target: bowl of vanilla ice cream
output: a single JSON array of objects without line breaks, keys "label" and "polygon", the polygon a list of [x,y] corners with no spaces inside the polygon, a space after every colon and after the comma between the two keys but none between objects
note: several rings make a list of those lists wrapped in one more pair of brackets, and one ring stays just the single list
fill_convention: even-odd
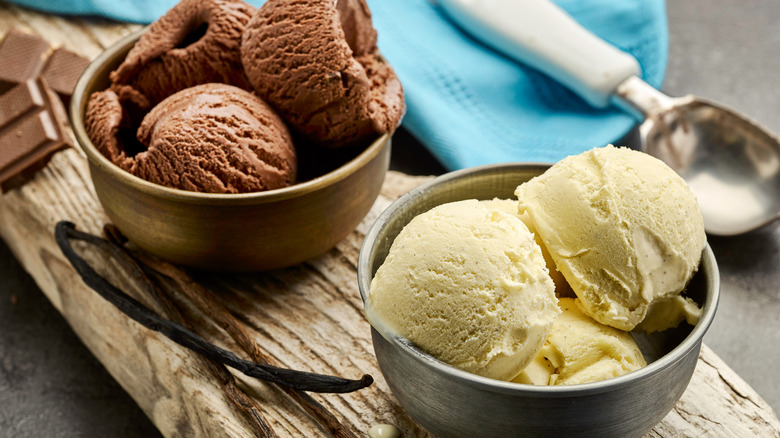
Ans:
[{"label": "bowl of vanilla ice cream", "polygon": [[703,337],[715,315],[719,294],[719,276],[715,258],[706,240],[698,204],[684,181],[661,161],[635,150],[606,146],[569,157],[555,164],[507,163],[457,170],[429,181],[398,199],[379,216],[365,238],[358,262],[358,281],[380,369],[395,397],[416,421],[436,436],[559,436],[640,437],[663,419],[680,399],[693,374]]}]

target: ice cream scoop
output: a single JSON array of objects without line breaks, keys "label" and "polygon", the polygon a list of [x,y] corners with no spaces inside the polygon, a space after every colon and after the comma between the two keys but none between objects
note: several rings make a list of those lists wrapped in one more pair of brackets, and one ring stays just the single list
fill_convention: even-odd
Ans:
[{"label": "ice cream scoop", "polygon": [[534,224],[526,214],[521,215],[518,210],[518,201],[515,199],[493,199],[480,201],[485,207],[496,209],[517,216],[534,236],[535,241],[541,250],[550,276],[555,286],[555,292],[558,297],[573,296],[573,292],[563,275],[558,269],[552,257],[543,242],[541,237],[534,227]]},{"label": "ice cream scoop", "polygon": [[372,26],[370,13],[363,0],[335,1],[329,0],[270,0],[259,8],[248,24],[241,43],[241,59],[248,78],[258,95],[271,104],[297,133],[307,140],[326,147],[340,147],[355,144],[394,130],[399,124],[405,109],[401,84],[391,67],[380,57],[376,44],[376,33]]},{"label": "ice cream scoop", "polygon": [[192,86],[213,82],[224,83],[250,89],[241,65],[239,46],[244,27],[256,9],[242,0],[182,0],[149,27],[116,70],[110,76],[112,83],[132,86],[147,97],[153,105],[176,92]]},{"label": "ice cream scoop", "polygon": [[372,324],[386,328],[383,332],[406,338],[430,354],[453,366],[479,375],[502,380],[511,380],[536,356],[560,311],[556,304],[553,282],[550,278],[540,249],[535,243],[532,235],[518,217],[474,200],[466,200],[441,205],[415,217],[394,240],[387,257],[372,280],[366,304],[366,313]]},{"label": "ice cream scoop", "polygon": [[706,239],[702,218],[694,195],[680,176],[658,159],[638,151],[608,146],[565,158],[554,165],[543,174],[519,186],[516,191],[520,213],[527,215],[559,269],[579,299],[585,313],[603,324],[624,330],[631,330],[644,319],[651,305],[681,293],[697,270]]},{"label": "ice cream scoop", "polygon": [[575,300],[571,298],[563,298],[558,302],[562,312],[553,325],[552,330],[539,353],[529,365],[513,381],[520,383],[540,385],[568,385],[595,382],[621,376],[646,366],[646,361],[631,334],[599,323],[582,313],[575,304]]},{"label": "ice cream scoop", "polygon": [[84,117],[85,130],[88,136],[100,153],[123,170],[128,171],[132,165],[133,157],[146,148],[136,138],[137,129],[150,106],[148,99],[134,88],[122,85],[114,85],[108,89],[96,92],[90,95]]},{"label": "ice cream scoop", "polygon": [[479,40],[513,58],[542,71],[577,93],[591,105],[601,108],[614,104],[645,120],[640,127],[642,150],[661,159],[686,179],[698,197],[707,231],[714,234],[731,235],[746,232],[764,225],[780,217],[780,141],[777,136],[732,110],[695,97],[669,98],[640,79],[639,65],[633,57],[606,43],[583,28],[554,4],[546,0],[527,0],[520,2],[496,0],[436,0],[442,9],[462,28]]},{"label": "ice cream scoop", "polygon": [[[285,187],[296,181],[297,160],[291,137],[284,123],[268,105],[248,91],[226,84],[205,84],[183,90],[168,97],[146,114],[136,131],[122,135],[127,98],[123,98],[112,89],[96,93],[90,98],[85,117],[88,135],[99,150],[121,168],[145,180],[177,189],[213,193],[247,193]],[[128,150],[128,134],[136,134],[137,150]]]}]

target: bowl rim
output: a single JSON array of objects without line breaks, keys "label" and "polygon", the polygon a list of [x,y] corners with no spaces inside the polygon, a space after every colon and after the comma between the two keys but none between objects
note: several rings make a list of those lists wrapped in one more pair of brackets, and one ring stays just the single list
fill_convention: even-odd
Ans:
[{"label": "bowl rim", "polygon": [[129,51],[138,39],[149,29],[148,25],[125,36],[99,54],[85,69],[75,85],[69,109],[69,114],[74,135],[80,148],[85,154],[90,165],[95,166],[125,184],[131,186],[148,195],[174,201],[213,205],[232,205],[270,203],[301,196],[335,184],[353,174],[381,153],[392,137],[393,132],[383,133],[355,157],[332,171],[303,182],[282,188],[257,192],[232,194],[196,192],[172,188],[147,181],[120,168],[99,152],[87,135],[84,122],[84,116],[89,96],[86,95],[86,90],[92,89],[95,82],[99,80],[101,74],[106,74],[106,66],[116,59],[119,54]]},{"label": "bowl rim", "polygon": [[[564,397],[588,395],[612,391],[631,385],[661,371],[684,359],[689,352],[700,347],[703,338],[713,321],[720,297],[720,282],[718,266],[712,249],[707,242],[703,250],[698,272],[709,272],[704,282],[707,292],[700,319],[690,332],[678,345],[658,359],[640,369],[618,377],[595,382],[561,386],[541,386],[497,380],[477,375],[454,367],[424,352],[404,338],[385,333],[370,322],[372,330],[405,354],[426,366],[433,367],[436,372],[470,386],[499,393],[547,397]],[[364,307],[364,316],[367,312],[367,295],[373,275],[370,264],[370,255],[379,235],[395,212],[412,199],[422,196],[434,187],[465,177],[502,170],[536,170],[550,167],[550,163],[522,162],[508,162],[510,163],[491,164],[462,169],[444,174],[424,183],[397,199],[379,215],[367,233],[360,250],[357,267],[358,287]]]}]

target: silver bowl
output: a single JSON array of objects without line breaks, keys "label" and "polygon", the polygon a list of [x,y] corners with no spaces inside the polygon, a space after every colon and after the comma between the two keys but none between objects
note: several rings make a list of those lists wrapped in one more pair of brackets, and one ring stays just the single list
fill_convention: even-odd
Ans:
[{"label": "silver bowl", "polygon": [[[421,351],[408,341],[372,330],[372,339],[379,366],[395,397],[414,419],[429,431],[441,437],[522,437],[545,436],[586,437],[640,437],[665,417],[685,391],[696,365],[703,337],[714,317],[719,297],[719,273],[713,253],[708,245],[703,251],[701,264],[686,293],[703,307],[701,318],[695,328],[683,323],[680,327],[637,339],[649,362],[646,367],[623,376],[599,382],[567,386],[535,386],[500,381],[478,376],[452,367]],[[413,217],[439,204],[466,199],[512,198],[517,185],[542,173],[549,165],[519,163],[484,166],[448,173],[418,187],[395,202],[380,215],[368,233],[361,249],[358,264],[358,284],[364,303],[374,274],[384,260],[393,241],[400,231]]]}]

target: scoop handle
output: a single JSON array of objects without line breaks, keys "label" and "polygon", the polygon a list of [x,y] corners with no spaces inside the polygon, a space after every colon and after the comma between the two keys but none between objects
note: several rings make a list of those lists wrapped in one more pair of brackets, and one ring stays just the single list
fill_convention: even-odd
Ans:
[{"label": "scoop handle", "polygon": [[633,76],[640,76],[640,67],[635,58],[611,45],[584,28],[558,6],[547,0],[436,0],[440,7],[452,20],[476,39],[514,59],[545,73],[575,92],[594,107],[602,108],[610,105],[610,97],[620,83]]}]

